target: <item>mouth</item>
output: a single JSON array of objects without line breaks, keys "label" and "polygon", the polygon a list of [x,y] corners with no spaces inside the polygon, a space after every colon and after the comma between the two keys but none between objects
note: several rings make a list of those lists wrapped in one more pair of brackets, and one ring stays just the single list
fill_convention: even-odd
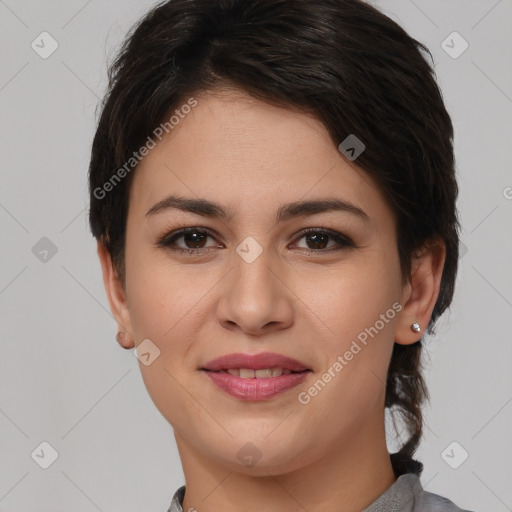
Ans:
[{"label": "mouth", "polygon": [[280,354],[268,352],[262,352],[257,354],[241,353],[233,353],[218,357],[199,368],[207,376],[209,381],[216,385],[220,389],[238,400],[258,401],[270,399],[288,391],[299,385],[307,379],[312,370],[298,360]]},{"label": "mouth", "polygon": [[257,354],[243,353],[233,353],[218,357],[204,365],[199,369],[212,372],[226,372],[233,376],[237,376],[243,378],[268,378],[277,377],[294,373],[299,373],[312,370],[302,362],[287,356],[270,352],[255,353]]},{"label": "mouth", "polygon": [[214,371],[202,368],[203,374],[219,389],[238,400],[247,401],[263,401],[268,400],[290,391],[305,381],[312,370],[293,371],[289,369],[285,369],[278,367],[272,368],[251,369],[243,368],[231,368],[218,370]]},{"label": "mouth", "polygon": [[272,368],[264,368],[260,369],[246,368],[229,368],[218,370],[210,370],[205,368],[201,368],[202,371],[217,373],[226,373],[232,376],[239,377],[245,379],[265,379],[284,376],[282,375],[299,374],[313,371],[309,369],[298,371],[294,371],[287,368],[276,367]]}]

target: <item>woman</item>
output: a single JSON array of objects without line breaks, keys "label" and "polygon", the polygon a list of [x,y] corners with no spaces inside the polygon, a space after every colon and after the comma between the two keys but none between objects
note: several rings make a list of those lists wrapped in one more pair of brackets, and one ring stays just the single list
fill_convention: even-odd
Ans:
[{"label": "woman", "polygon": [[[145,384],[154,403],[173,428],[186,482],[174,495],[169,511],[387,511],[462,511],[451,501],[423,490],[419,478],[423,465],[412,458],[422,435],[421,405],[427,395],[420,364],[423,335],[433,332],[434,322],[452,302],[458,257],[457,185],[454,174],[453,129],[431,67],[422,53],[428,50],[375,8],[359,0],[171,0],[154,7],[134,28],[109,71],[110,82],[93,144],[90,167],[90,225],[98,247],[106,292],[119,328],[118,341],[125,349],[135,348]],[[400,450],[390,455],[386,444],[385,409],[401,417],[407,435]]]}]

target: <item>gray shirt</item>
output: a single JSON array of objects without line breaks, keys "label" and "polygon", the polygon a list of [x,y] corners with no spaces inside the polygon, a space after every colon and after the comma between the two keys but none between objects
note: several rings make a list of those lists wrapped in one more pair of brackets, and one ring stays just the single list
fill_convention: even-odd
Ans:
[{"label": "gray shirt", "polygon": [[[472,512],[461,509],[449,500],[436,494],[425,491],[422,487],[419,476],[414,473],[405,473],[398,477],[396,481],[382,494],[371,504],[361,512]],[[185,486],[181,486],[174,494],[171,505],[168,512],[183,512],[182,504],[185,492]]]}]

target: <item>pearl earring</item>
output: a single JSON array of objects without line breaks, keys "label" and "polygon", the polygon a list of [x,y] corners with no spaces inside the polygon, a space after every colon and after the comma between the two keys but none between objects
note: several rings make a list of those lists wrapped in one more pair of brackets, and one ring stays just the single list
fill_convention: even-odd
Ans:
[{"label": "pearl earring", "polygon": [[419,323],[416,322],[411,325],[411,329],[415,332],[420,332],[421,330]]}]

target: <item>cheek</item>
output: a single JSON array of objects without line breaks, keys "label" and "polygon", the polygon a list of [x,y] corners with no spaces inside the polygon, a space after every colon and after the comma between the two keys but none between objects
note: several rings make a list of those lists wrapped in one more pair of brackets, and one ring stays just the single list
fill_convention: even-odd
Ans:
[{"label": "cheek", "polygon": [[[133,332],[137,343],[149,338],[158,348],[159,356],[150,366],[139,365],[146,386],[157,407],[171,407],[164,415],[171,414],[175,407],[181,408],[185,405],[190,406],[183,392],[182,386],[196,369],[197,359],[197,340],[205,336],[203,332],[211,319],[211,312],[215,309],[211,302],[209,291],[214,289],[223,273],[211,271],[198,271],[198,266],[172,264],[164,254],[146,249],[139,252],[133,251],[127,261],[127,290],[131,297],[130,304],[130,314]],[[172,404],[168,403],[172,396]]]},{"label": "cheek", "polygon": [[[159,350],[158,355],[148,366],[140,362],[139,367],[145,386],[153,402],[164,417],[177,421],[178,411],[182,411],[185,407],[192,411],[194,405],[183,389],[190,370],[185,364],[188,351],[192,344],[195,334],[190,321],[196,317],[197,312],[194,306],[205,292],[197,281],[187,279],[184,272],[180,272],[155,256],[155,252],[133,251],[127,259],[127,290],[130,297],[130,315],[134,337],[137,344],[146,339],[151,340]],[[199,417],[201,411],[193,411]]]},{"label": "cheek", "polygon": [[147,249],[138,251],[132,251],[127,258],[127,290],[130,297],[130,314],[136,339],[142,339],[147,338],[154,339],[157,344],[161,345],[179,328],[179,324],[204,293],[204,287],[195,279],[193,270],[186,271],[170,264],[158,253]]},{"label": "cheek", "polygon": [[[321,325],[315,320],[324,335],[318,337],[316,341],[319,355],[324,363],[311,387],[304,390],[303,400],[311,399],[310,407],[321,414],[323,423],[327,425],[336,425],[345,431],[343,435],[356,434],[358,427],[383,407],[388,368],[394,341],[394,328],[396,320],[396,310],[392,307],[394,302],[387,286],[377,287],[372,276],[352,274],[345,279],[338,279],[336,283],[329,286],[327,293],[318,291],[312,308],[322,320]],[[350,419],[346,416],[350,410]]]},{"label": "cheek", "polygon": [[377,252],[367,255],[320,277],[309,283],[300,296],[306,297],[307,313],[324,335],[321,349],[324,371],[337,375],[327,387],[344,391],[332,399],[346,401],[346,407],[356,406],[350,401],[355,397],[366,396],[369,403],[380,397],[385,388],[388,366],[394,342],[394,335],[397,313],[401,308],[397,300],[399,296],[399,267],[394,257],[388,258]]},{"label": "cheek", "polygon": [[[314,279],[309,278],[300,296],[305,297],[305,305],[322,320],[327,333],[333,338],[348,340],[356,337],[361,332],[373,325],[390,309],[399,296],[399,288],[397,284],[399,277],[398,270],[394,264],[388,264],[384,258],[355,258],[353,263],[337,267],[324,274],[317,274]],[[391,321],[385,324],[387,328],[383,328],[379,322],[380,330],[389,333]],[[393,309],[387,316],[386,320],[391,320],[396,316]]]}]

